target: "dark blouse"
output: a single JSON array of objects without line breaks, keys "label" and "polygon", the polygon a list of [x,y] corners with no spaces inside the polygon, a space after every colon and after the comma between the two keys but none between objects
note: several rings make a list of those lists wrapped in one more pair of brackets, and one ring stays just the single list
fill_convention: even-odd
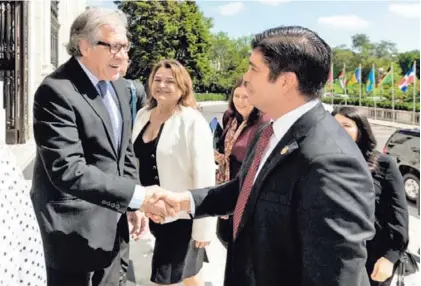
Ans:
[{"label": "dark blouse", "polygon": [[392,157],[377,152],[379,169],[372,174],[375,191],[375,223],[376,233],[372,241],[367,242],[368,256],[378,256],[373,258],[376,260],[381,257],[385,257],[390,261],[395,263],[406,249],[408,242],[408,211],[404,188],[403,179],[396,162]]}]

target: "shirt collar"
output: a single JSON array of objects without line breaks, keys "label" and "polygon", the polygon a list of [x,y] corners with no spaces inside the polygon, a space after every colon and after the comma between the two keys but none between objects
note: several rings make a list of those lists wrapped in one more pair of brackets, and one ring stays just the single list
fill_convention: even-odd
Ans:
[{"label": "shirt collar", "polygon": [[[79,60],[81,59],[77,59],[77,60],[81,67],[87,75],[90,80],[96,89],[97,87],[97,85],[99,81],[95,75],[91,72],[89,70],[85,65],[83,65],[81,61]],[[108,84],[108,81],[107,82]]]},{"label": "shirt collar", "polygon": [[309,111],[319,103],[319,99],[314,99],[295,109],[291,111],[274,121],[273,122],[274,135],[278,141],[282,139],[282,138],[295,122],[306,113]]}]

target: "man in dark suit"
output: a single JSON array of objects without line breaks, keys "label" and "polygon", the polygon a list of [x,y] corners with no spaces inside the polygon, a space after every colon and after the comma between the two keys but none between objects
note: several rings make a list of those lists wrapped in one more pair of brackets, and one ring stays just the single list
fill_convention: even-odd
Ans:
[{"label": "man in dark suit", "polygon": [[374,194],[372,180],[366,163],[357,146],[330,114],[324,110],[319,98],[327,79],[331,62],[331,48],[315,33],[305,28],[293,26],[274,28],[257,35],[252,42],[252,51],[249,61],[249,68],[244,76],[251,104],[272,118],[273,122],[263,127],[249,147],[239,175],[229,182],[218,186],[183,193],[157,192],[150,202],[163,199],[171,206],[179,205],[182,210],[190,211],[194,218],[234,214],[233,241],[228,248],[225,278],[225,285],[258,286],[361,286],[370,285],[365,268],[366,256],[366,242],[374,236]]},{"label": "man in dark suit", "polygon": [[[48,286],[124,285],[127,260],[129,236],[126,210],[137,210],[143,205],[146,211],[149,207],[143,203],[150,190],[139,185],[136,165],[131,142],[131,116],[128,91],[124,82],[119,76],[122,63],[130,47],[126,34],[127,20],[122,12],[103,8],[92,8],[84,11],[74,22],[71,28],[70,41],[67,48],[71,59],[43,80],[35,95],[34,106],[34,135],[37,144],[31,196],[43,240],[47,269]],[[142,231],[138,220],[134,229]]]}]

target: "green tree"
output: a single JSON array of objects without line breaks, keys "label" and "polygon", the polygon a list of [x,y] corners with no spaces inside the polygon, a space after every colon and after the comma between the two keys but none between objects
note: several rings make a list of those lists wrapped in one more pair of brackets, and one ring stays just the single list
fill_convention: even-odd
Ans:
[{"label": "green tree", "polygon": [[185,66],[191,75],[196,89],[200,90],[203,89],[203,84],[210,75],[209,53],[211,42],[211,36],[210,29],[212,25],[211,19],[205,17],[194,1],[163,1],[152,0],[148,1],[115,1],[119,8],[128,15],[129,23],[128,28],[133,46],[129,54],[132,63],[128,70],[127,77],[137,79],[145,82],[150,74],[153,65],[160,60],[165,58],[176,59]]},{"label": "green tree", "polygon": [[221,32],[213,36],[211,50],[210,49],[211,59],[212,75],[210,79],[209,88],[209,92],[216,92],[228,94],[236,80],[246,72],[248,65],[248,55],[250,48],[250,37],[243,37],[236,39],[232,39],[225,33]]},{"label": "green tree", "polygon": [[410,51],[398,54],[398,62],[401,69],[403,73],[401,74],[403,75],[408,71],[410,67],[412,67],[414,61],[418,62],[417,63],[417,77],[419,80],[420,76],[420,51],[418,50],[413,50],[415,51]]}]

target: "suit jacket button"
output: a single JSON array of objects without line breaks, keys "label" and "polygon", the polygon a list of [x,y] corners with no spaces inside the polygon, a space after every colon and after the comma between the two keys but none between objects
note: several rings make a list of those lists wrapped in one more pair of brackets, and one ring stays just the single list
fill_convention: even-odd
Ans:
[{"label": "suit jacket button", "polygon": [[114,208],[115,206],[115,204],[113,203],[111,203],[111,207]]},{"label": "suit jacket button", "polygon": [[119,204],[116,204],[115,207],[117,210],[121,207],[120,206]]},{"label": "suit jacket button", "polygon": [[158,180],[158,176],[153,177],[156,179],[154,180]]},{"label": "suit jacket button", "polygon": [[155,155],[153,154],[150,156],[153,158],[155,158]]},{"label": "suit jacket button", "polygon": [[109,202],[105,203],[109,206],[112,204]]}]

